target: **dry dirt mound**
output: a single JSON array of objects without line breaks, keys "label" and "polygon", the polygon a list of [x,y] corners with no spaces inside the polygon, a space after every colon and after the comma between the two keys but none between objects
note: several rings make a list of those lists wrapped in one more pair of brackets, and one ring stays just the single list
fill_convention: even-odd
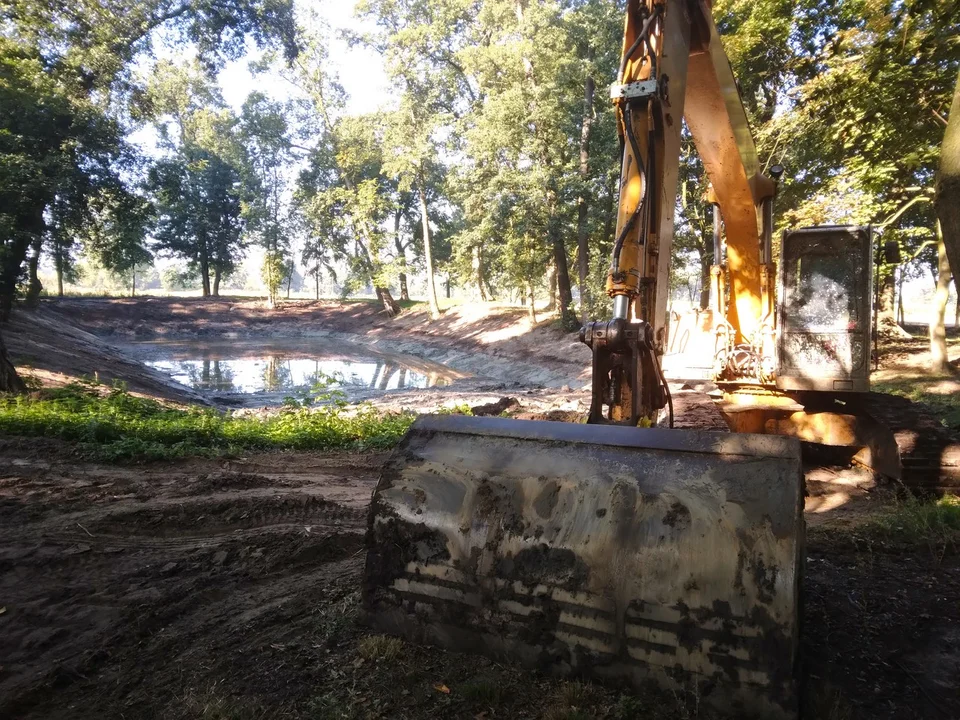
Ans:
[{"label": "dry dirt mound", "polygon": [[35,378],[45,386],[58,386],[81,379],[96,380],[109,386],[116,381],[123,381],[132,391],[182,403],[208,403],[202,396],[188,388],[173,383],[168,376],[143,365],[109,343],[76,326],[68,319],[44,307],[36,310],[18,309],[2,330],[9,355],[22,375]]}]

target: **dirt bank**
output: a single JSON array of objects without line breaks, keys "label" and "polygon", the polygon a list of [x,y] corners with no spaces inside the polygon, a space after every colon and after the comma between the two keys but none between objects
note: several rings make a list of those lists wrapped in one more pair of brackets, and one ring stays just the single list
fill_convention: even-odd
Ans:
[{"label": "dirt bank", "polygon": [[[120,378],[132,389],[183,402],[198,401],[201,395],[136,362],[163,360],[192,352],[227,357],[270,355],[283,360],[295,357],[347,357],[359,351],[367,357],[401,359],[401,366],[434,374],[442,365],[452,382],[432,392],[427,409],[459,403],[460,394],[491,394],[541,389],[570,392],[582,401],[586,396],[580,391],[589,380],[589,351],[572,334],[561,331],[550,317],[532,327],[522,310],[492,305],[471,305],[449,310],[439,321],[431,321],[427,313],[414,308],[391,320],[369,302],[294,302],[272,309],[252,300],[159,298],[115,299],[80,299],[47,300],[38,311],[19,310],[5,332],[13,359],[24,372],[44,384],[59,384],[80,377],[96,377],[108,383]],[[279,406],[290,393],[289,389],[251,393],[204,392],[206,400],[229,407]],[[351,402],[382,399],[383,387],[344,387]]]},{"label": "dirt bank", "polygon": [[21,375],[30,381],[46,386],[58,386],[79,380],[93,380],[109,386],[116,382],[124,382],[130,391],[181,403],[208,404],[208,400],[189,388],[173,383],[167,375],[149,368],[111,343],[75,325],[71,318],[66,318],[46,307],[35,310],[18,309],[3,327],[3,335],[9,354]]},{"label": "dirt bank", "polygon": [[328,334],[333,338],[350,336],[355,340],[372,343],[408,341],[476,354],[522,362],[555,371],[560,376],[587,379],[591,352],[578,341],[577,335],[558,328],[553,315],[544,315],[537,325],[530,324],[523,309],[493,304],[472,304],[450,308],[439,320],[432,321],[427,311],[417,307],[406,310],[397,318],[388,318],[374,302],[299,301],[283,303],[271,310],[261,302],[247,299],[155,298],[131,299],[66,299],[48,302],[44,306],[90,333],[116,341],[133,339],[196,338],[292,337]]}]

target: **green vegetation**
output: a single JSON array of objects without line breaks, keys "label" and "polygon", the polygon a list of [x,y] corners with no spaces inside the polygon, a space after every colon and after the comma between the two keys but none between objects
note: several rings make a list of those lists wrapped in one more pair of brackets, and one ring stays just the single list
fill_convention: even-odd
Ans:
[{"label": "green vegetation", "polygon": [[927,545],[936,551],[937,556],[942,557],[945,553],[960,551],[960,498],[949,496],[935,501],[923,500],[912,497],[886,510],[871,517],[857,528],[858,533],[868,538],[915,546]]},{"label": "green vegetation", "polygon": [[952,382],[950,378],[923,376],[886,381],[874,381],[871,386],[873,391],[903,397],[915,402],[926,404],[941,421],[945,427],[955,430],[960,430],[960,394],[954,391],[941,392],[936,390],[939,384],[946,382]]},{"label": "green vegetation", "polygon": [[338,407],[290,408],[269,417],[254,417],[199,408],[181,409],[132,395],[120,387],[103,394],[94,386],[76,384],[27,396],[0,396],[0,434],[56,438],[78,443],[82,451],[96,458],[110,460],[130,460],[161,459],[201,455],[220,455],[252,450],[328,450],[389,448],[398,442],[413,421],[413,414],[380,414],[369,408],[360,408],[356,413],[348,414]]},{"label": "green vegetation", "polygon": [[397,658],[403,650],[404,644],[399,638],[382,635],[375,635],[362,637],[358,644],[358,653],[361,658],[371,661],[391,661]]}]

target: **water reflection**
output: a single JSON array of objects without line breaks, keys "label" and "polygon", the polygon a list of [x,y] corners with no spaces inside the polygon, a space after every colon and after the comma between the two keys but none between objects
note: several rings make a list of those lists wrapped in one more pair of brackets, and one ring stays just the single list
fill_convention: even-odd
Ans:
[{"label": "water reflection", "polygon": [[330,377],[337,378],[330,387],[375,389],[381,391],[441,386],[449,384],[450,380],[440,369],[418,371],[397,361],[383,358],[330,359],[290,357],[281,353],[259,357],[228,358],[168,359],[147,360],[146,364],[170,375],[179,382],[201,391],[237,393],[282,392],[305,390]]}]

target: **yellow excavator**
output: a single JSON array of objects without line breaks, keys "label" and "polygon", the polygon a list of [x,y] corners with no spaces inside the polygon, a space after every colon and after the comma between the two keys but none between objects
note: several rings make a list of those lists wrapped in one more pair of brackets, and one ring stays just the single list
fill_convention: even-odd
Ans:
[{"label": "yellow excavator", "polygon": [[[867,465],[898,464],[844,402],[867,390],[870,355],[872,238],[868,228],[830,227],[790,231],[783,235],[779,281],[772,256],[773,200],[780,168],[762,174],[742,103],[707,0],[630,0],[627,4],[622,60],[612,92],[623,147],[617,228],[607,286],[613,318],[584,326],[580,339],[592,349],[591,409],[586,424],[450,416],[418,418],[383,470],[371,504],[363,595],[367,619],[378,630],[458,651],[478,652],[552,672],[695,692],[704,703],[735,717],[796,718],[800,588],[804,554],[803,488],[800,439],[855,447]],[[668,275],[676,203],[681,130],[685,120],[710,179],[717,220],[711,309],[691,317],[667,317]],[[674,410],[663,359],[690,376],[709,378],[732,433],[674,429]]]}]

